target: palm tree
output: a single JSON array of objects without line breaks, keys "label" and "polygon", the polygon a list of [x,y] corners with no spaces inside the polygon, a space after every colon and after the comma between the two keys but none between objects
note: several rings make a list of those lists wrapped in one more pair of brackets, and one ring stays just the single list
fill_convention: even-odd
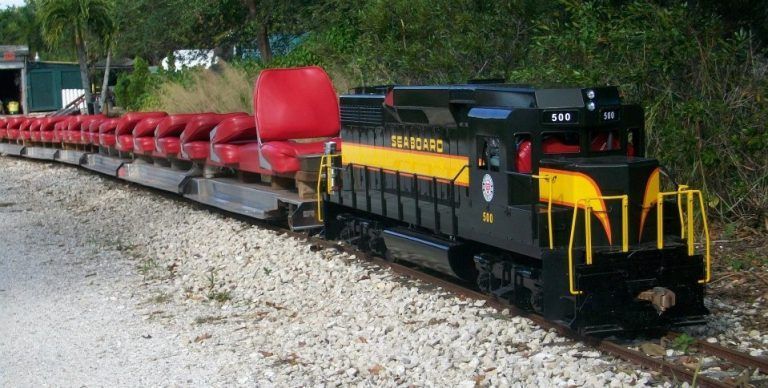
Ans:
[{"label": "palm tree", "polygon": [[41,0],[38,6],[38,14],[41,24],[43,36],[47,43],[53,45],[61,43],[64,39],[71,39],[75,46],[79,63],[82,83],[87,104],[93,103],[90,85],[90,78],[87,60],[87,40],[91,35],[102,41],[110,38],[115,28],[115,23],[113,17],[113,4],[111,0]]}]

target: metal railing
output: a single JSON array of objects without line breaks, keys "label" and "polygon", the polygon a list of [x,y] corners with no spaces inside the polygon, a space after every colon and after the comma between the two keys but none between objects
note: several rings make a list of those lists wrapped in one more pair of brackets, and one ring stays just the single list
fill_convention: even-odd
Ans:
[{"label": "metal railing", "polygon": [[317,218],[320,223],[324,221],[322,213],[322,183],[325,177],[326,185],[326,193],[329,194],[332,192],[332,183],[330,179],[334,173],[333,168],[333,158],[342,156],[340,154],[323,154],[320,161],[320,165],[318,169],[318,175],[316,193],[317,191]]},{"label": "metal railing", "polygon": [[[386,215],[386,202],[385,195],[387,191],[385,180],[385,172],[393,173],[395,180],[394,192],[397,202],[398,220],[403,220],[403,210],[402,197],[409,197],[413,198],[414,214],[417,225],[421,226],[421,203],[425,202],[421,197],[419,183],[422,180],[429,183],[429,193],[427,197],[431,200],[432,210],[434,217],[434,229],[437,234],[440,230],[439,191],[438,183],[447,185],[452,231],[455,236],[458,232],[456,213],[456,182],[461,175],[469,166],[464,164],[451,179],[442,179],[437,177],[397,171],[386,170],[382,168],[349,163],[342,167],[334,167],[333,158],[342,156],[338,154],[323,154],[320,163],[317,186],[317,220],[323,222],[322,205],[323,200],[322,185],[323,180],[328,181],[325,192],[332,195],[333,187],[329,179],[342,170],[349,169],[352,191],[352,207],[357,209],[357,195],[354,188],[355,182],[353,171],[356,167],[361,168],[364,176],[365,211],[372,211],[372,206],[370,190],[369,173],[373,170],[378,176],[380,184],[378,189],[380,197],[382,215]],[[401,178],[407,178],[411,180],[411,190],[409,195],[401,188]]]},{"label": "metal railing", "polygon": [[[680,186],[677,191],[671,192],[662,192],[657,194],[657,249],[664,249],[663,210],[663,202],[665,197],[670,196],[677,196],[677,200],[679,212],[681,228],[681,239],[687,240],[688,255],[692,257],[695,253],[694,214],[694,197],[698,195],[698,202],[701,215],[705,239],[705,272],[704,279],[699,280],[699,284],[707,284],[711,279],[711,266],[710,241],[708,225],[702,192],[699,190],[688,189],[687,186]],[[686,197],[686,218],[684,215],[682,204],[682,198],[684,194]]]},{"label": "metal railing", "polygon": [[554,249],[553,232],[553,220],[552,216],[553,196],[553,191],[554,181],[556,180],[556,176],[543,174],[541,175],[530,175],[534,179],[543,180],[547,182],[549,190],[548,191],[547,211],[548,225],[549,250]]},{"label": "metal railing", "polygon": [[585,212],[585,243],[586,265],[592,265],[593,259],[591,217],[593,209],[592,202],[596,201],[617,200],[621,200],[622,204],[622,252],[628,252],[629,248],[628,231],[628,195],[618,195],[616,196],[605,196],[581,199],[575,203],[570,234],[568,250],[569,284],[569,292],[573,295],[582,295],[582,291],[576,290],[575,285],[575,269],[573,255],[573,249],[575,237],[575,233],[579,209],[582,204]]}]

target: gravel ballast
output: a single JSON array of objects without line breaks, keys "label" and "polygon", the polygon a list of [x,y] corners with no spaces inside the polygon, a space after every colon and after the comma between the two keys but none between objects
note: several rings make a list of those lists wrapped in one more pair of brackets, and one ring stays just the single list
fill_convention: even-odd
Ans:
[{"label": "gravel ballast", "polygon": [[653,377],[580,344],[574,344],[525,320],[402,278],[333,249],[317,250],[305,241],[165,195],[68,166],[0,157],[0,380],[0,386],[200,385],[301,386],[362,384],[372,386],[613,386],[646,385]]}]

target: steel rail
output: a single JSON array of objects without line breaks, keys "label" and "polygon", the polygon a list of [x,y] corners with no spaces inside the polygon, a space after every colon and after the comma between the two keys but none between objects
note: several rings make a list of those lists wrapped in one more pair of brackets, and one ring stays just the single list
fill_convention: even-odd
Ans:
[{"label": "steel rail", "polygon": [[[694,345],[704,353],[720,358],[746,368],[752,368],[752,370],[760,370],[763,374],[768,374],[768,358],[764,357],[755,357],[743,352],[722,346],[723,345],[709,343],[700,339],[697,339]],[[680,333],[669,332],[666,336],[673,339],[681,335]]]}]

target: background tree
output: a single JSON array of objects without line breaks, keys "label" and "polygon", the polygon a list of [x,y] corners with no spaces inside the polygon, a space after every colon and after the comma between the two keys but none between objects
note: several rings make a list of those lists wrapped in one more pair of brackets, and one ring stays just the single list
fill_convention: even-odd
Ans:
[{"label": "background tree", "polygon": [[91,93],[90,74],[87,61],[88,55],[88,41],[90,37],[102,41],[112,34],[114,30],[114,22],[112,14],[113,3],[108,0],[41,0],[38,6],[38,15],[42,29],[44,39],[51,45],[58,45],[65,39],[69,38],[76,50],[86,102],[90,105],[93,101]]}]

